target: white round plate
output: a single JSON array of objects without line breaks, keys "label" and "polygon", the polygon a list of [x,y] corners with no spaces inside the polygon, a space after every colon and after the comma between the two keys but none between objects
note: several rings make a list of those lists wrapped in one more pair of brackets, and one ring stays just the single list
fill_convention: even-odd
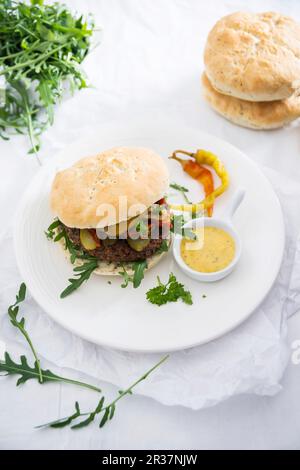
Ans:
[{"label": "white round plate", "polygon": [[[262,301],[272,286],[280,268],[284,245],[284,227],[280,204],[270,184],[258,167],[245,155],[230,144],[197,130],[164,123],[141,122],[119,126],[113,125],[96,129],[83,140],[67,147],[40,170],[23,196],[15,221],[14,239],[17,261],[23,278],[34,298],[51,317],[65,328],[92,342],[118,349],[139,352],[158,352],[184,349],[210,341],[233,329],[248,317]],[[244,247],[239,264],[233,273],[221,281],[209,284],[202,284],[187,277],[177,266],[172,256],[172,251],[154,268],[145,274],[145,278],[138,290],[131,287],[121,288],[122,278],[112,276],[110,285],[107,277],[92,276],[81,288],[65,299],[60,299],[60,294],[73,274],[71,265],[64,255],[60,244],[47,240],[44,232],[53,219],[49,206],[49,193],[54,174],[60,169],[68,166],[80,158],[119,145],[144,146],[154,149],[167,159],[174,149],[187,149],[193,151],[199,148],[211,150],[223,160],[230,174],[231,182],[229,190],[216,201],[215,214],[221,215],[237,187],[242,185],[246,190],[246,197],[233,219]],[[177,277],[192,293],[194,305],[188,306],[180,301],[158,307],[146,301],[146,291],[156,285],[157,274],[165,282],[170,272],[174,272]],[[177,162],[168,160],[171,180],[189,188],[192,200],[199,201],[203,195],[199,184],[184,173]],[[177,193],[173,200],[182,201]]]}]

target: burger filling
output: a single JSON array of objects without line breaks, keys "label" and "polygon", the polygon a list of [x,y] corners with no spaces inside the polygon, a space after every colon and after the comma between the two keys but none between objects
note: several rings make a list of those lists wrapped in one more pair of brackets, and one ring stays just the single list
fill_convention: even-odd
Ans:
[{"label": "burger filling", "polygon": [[165,200],[162,199],[148,209],[147,213],[141,215],[131,222],[129,222],[125,232],[119,233],[118,227],[113,237],[109,236],[104,238],[98,236],[96,229],[80,229],[64,226],[68,236],[74,245],[93,256],[102,261],[119,263],[126,262],[132,262],[146,259],[154,255],[161,246],[164,240],[169,233],[170,223],[170,215]]}]

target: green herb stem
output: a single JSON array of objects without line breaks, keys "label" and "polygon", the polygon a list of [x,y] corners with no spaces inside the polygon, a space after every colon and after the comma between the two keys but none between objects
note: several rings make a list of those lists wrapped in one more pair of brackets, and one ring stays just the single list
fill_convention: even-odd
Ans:
[{"label": "green herb stem", "polygon": [[35,65],[36,65],[46,59],[60,50],[65,46],[61,45],[56,48],[52,50],[47,53],[45,53],[35,59],[28,60],[27,62],[22,62],[12,66],[6,68],[2,70],[0,70],[0,76],[16,70],[21,69],[28,66]]},{"label": "green herb stem", "polygon": [[36,351],[30,338],[25,328],[25,320],[26,319],[22,318],[18,321],[19,305],[20,303],[25,300],[26,292],[26,287],[23,282],[20,286],[18,294],[17,294],[15,303],[8,308],[8,314],[10,318],[11,324],[18,329],[25,338],[29,346],[36,361],[36,367],[38,372],[39,378],[39,382],[43,384],[43,377],[40,364]]},{"label": "green herb stem", "polygon": [[29,100],[26,88],[25,88],[21,82],[15,81],[17,82],[9,81],[10,85],[17,91],[22,101],[23,105],[25,120],[27,121],[27,125],[28,133],[30,140],[32,148],[32,150],[36,155],[39,164],[41,164],[37,154],[38,148],[36,145],[32,120],[32,114],[29,105]]},{"label": "green herb stem", "polygon": [[180,185],[176,183],[171,183],[170,186],[171,188],[176,190],[180,192],[184,198],[187,203],[190,204],[191,204],[191,202],[187,196],[187,194],[185,193],[189,192],[189,190],[183,186]]},{"label": "green herb stem", "polygon": [[[6,60],[14,58],[20,56],[24,54],[24,50],[20,50],[22,51],[17,51],[19,52],[8,54],[10,55],[2,56],[0,57],[1,61],[6,61]],[[36,41],[36,42],[32,44],[31,48],[29,48],[25,51],[28,53],[36,49],[37,44],[38,46],[39,40]]]},{"label": "green herb stem", "polygon": [[20,327],[19,329],[20,331],[23,335],[28,343],[29,346],[35,359],[37,365],[39,377],[39,382],[42,383],[43,383],[43,375],[42,373],[40,361],[37,355],[36,351],[30,338],[26,330]]},{"label": "green herb stem", "polygon": [[66,383],[71,384],[92,390],[100,393],[101,391],[101,389],[91,384],[67,378],[61,376],[57,376],[57,378],[55,379],[53,379],[53,381],[55,380],[59,382],[60,381]]},{"label": "green herb stem", "polygon": [[141,382],[143,381],[156,369],[164,362],[169,358],[169,355],[166,355],[157,363],[152,367],[142,376],[137,380],[130,386],[125,390],[120,392],[119,396],[114,400],[108,406],[114,405],[122,398],[127,394],[131,394],[133,389]]}]

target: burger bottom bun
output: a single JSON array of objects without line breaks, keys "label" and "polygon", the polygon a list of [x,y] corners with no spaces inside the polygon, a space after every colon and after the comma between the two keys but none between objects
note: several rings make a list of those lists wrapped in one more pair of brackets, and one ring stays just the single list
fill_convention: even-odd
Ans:
[{"label": "burger bottom bun", "polygon": [[[116,276],[121,275],[122,269],[124,267],[127,273],[130,275],[134,274],[134,270],[132,268],[132,262],[125,262],[121,265],[116,263],[108,263],[104,261],[99,261],[98,266],[93,272],[93,274],[104,276]],[[162,258],[162,257],[169,252],[164,252],[155,254],[147,258],[147,266],[146,270],[148,270],[155,266]],[[64,253],[69,261],[69,254],[65,248],[63,239],[61,239],[60,243],[64,250]],[[77,258],[74,264],[75,267],[81,265],[85,262]],[[172,238],[169,241],[169,249],[172,243]]]},{"label": "burger bottom bun", "polygon": [[203,73],[202,78],[202,84],[204,97],[214,110],[230,121],[240,126],[258,130],[269,130],[279,128],[300,117],[300,97],[293,97],[283,100],[264,102],[251,102],[223,94],[217,91],[211,84],[206,74],[207,73]]}]

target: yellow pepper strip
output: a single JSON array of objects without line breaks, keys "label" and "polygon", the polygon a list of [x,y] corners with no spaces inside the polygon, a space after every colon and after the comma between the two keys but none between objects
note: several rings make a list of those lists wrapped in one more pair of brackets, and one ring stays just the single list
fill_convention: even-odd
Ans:
[{"label": "yellow pepper strip", "polygon": [[200,203],[192,203],[190,204],[181,204],[177,205],[173,204],[168,204],[168,205],[171,209],[180,211],[196,213],[204,212],[205,208],[204,204]]},{"label": "yellow pepper strip", "polygon": [[211,152],[202,149],[198,149],[195,153],[191,153],[186,151],[180,150],[174,151],[170,158],[178,160],[177,153],[181,153],[189,156],[195,159],[198,164],[204,164],[212,167],[215,171],[221,181],[221,185],[216,188],[211,194],[203,199],[200,203],[196,204],[191,204],[190,207],[187,205],[170,205],[171,209],[176,210],[187,210],[193,212],[198,212],[202,209],[208,210],[214,204],[215,198],[219,196],[225,192],[229,185],[229,175],[226,170],[223,164],[219,158]]}]

